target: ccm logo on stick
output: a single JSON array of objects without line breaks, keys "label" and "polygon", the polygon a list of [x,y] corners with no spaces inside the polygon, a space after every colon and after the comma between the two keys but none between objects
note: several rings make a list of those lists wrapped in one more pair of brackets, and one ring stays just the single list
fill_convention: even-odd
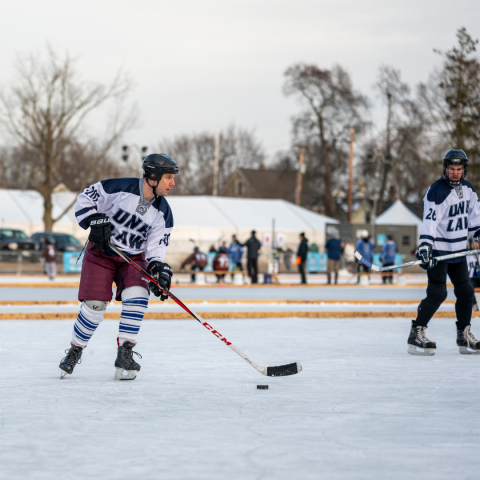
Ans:
[{"label": "ccm logo on stick", "polygon": [[227,345],[231,345],[231,341],[230,343],[225,337],[223,337],[221,333],[213,329],[214,328],[207,323],[208,322],[203,322],[202,325],[203,325],[208,329],[216,336]]}]

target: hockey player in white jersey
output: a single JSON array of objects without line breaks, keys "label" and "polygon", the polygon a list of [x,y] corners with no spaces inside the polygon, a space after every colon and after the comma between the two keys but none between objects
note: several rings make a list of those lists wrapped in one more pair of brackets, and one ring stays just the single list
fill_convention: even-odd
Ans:
[{"label": "hockey player in white jersey", "polygon": [[474,291],[470,283],[467,262],[465,256],[437,263],[434,257],[466,250],[468,232],[478,241],[480,234],[480,204],[477,194],[469,182],[465,180],[468,164],[468,158],[464,151],[452,149],[447,152],[443,160],[444,176],[428,188],[424,201],[424,215],[420,238],[420,244],[416,253],[417,258],[423,261],[422,267],[427,271],[428,278],[427,297],[420,303],[416,320],[413,320],[408,341],[408,353],[415,355],[434,355],[437,344],[426,337],[425,331],[430,320],[447,296],[446,280],[448,274],[455,288],[456,301],[455,308],[457,320],[457,343],[460,353],[480,353],[480,341],[476,340],[470,329],[472,313],[472,302]]},{"label": "hockey player in white jersey", "polygon": [[112,300],[112,282],[116,284],[116,299],[123,301],[119,329],[115,379],[134,379],[141,367],[133,358],[133,350],[145,312],[148,306],[149,289],[163,301],[167,298],[153,282],[149,282],[143,276],[109,248],[110,242],[150,273],[164,289],[169,290],[173,273],[171,267],[163,262],[173,226],[173,216],[166,197],[175,184],[173,179],[179,170],[178,165],[166,154],[150,154],[143,161],[144,178],[126,178],[103,180],[85,189],[78,197],[75,207],[76,218],[82,228],[90,228],[89,240],[83,260],[78,299],[81,303],[80,311],[73,328],[71,344],[60,364],[61,377],[72,373],[76,364],[80,362],[83,350],[98,326],[102,322],[108,302]]}]

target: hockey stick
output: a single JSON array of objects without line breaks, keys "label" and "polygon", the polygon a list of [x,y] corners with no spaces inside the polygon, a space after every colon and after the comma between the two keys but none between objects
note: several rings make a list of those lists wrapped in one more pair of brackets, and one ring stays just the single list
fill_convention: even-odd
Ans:
[{"label": "hockey stick", "polygon": [[[375,265],[363,258],[361,254],[355,251],[354,255],[358,260],[360,262],[369,268],[373,271],[377,272],[381,272],[388,271],[399,268],[403,268],[416,265],[420,265],[424,263],[423,261],[419,260],[397,265],[393,265],[385,267],[379,267]],[[472,250],[450,254],[445,255],[434,258],[438,261],[446,260],[461,257],[477,254],[480,250],[480,248],[476,250]]]},{"label": "hockey stick", "polygon": [[122,252],[117,247],[110,243],[110,248],[128,263],[139,271],[146,278],[160,288],[164,294],[168,296],[183,309],[229,347],[262,374],[266,376],[270,376],[274,377],[279,376],[286,376],[299,373],[302,369],[301,364],[297,362],[279,366],[267,367],[261,366],[250,360],[246,354],[245,354],[205,321],[197,314],[190,309],[180,300],[169,291],[162,288],[155,279],[151,277],[148,273]]}]

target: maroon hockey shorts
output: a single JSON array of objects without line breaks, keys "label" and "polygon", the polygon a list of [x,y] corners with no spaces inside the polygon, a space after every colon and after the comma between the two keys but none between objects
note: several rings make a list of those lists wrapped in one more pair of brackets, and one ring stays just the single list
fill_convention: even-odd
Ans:
[{"label": "maroon hockey shorts", "polygon": [[[112,287],[114,281],[117,287],[115,300],[121,301],[121,294],[124,289],[134,286],[140,286],[148,289],[148,280],[138,271],[119,256],[113,256],[106,253],[89,241],[85,252],[82,267],[78,297],[78,301],[89,300],[96,300],[110,302],[113,296]],[[144,270],[148,269],[144,254],[129,256]]]}]

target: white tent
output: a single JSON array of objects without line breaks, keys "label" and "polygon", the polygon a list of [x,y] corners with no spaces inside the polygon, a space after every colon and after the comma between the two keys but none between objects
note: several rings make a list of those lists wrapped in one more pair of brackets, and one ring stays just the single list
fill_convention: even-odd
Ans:
[{"label": "white tent", "polygon": [[229,243],[231,235],[236,234],[241,241],[245,241],[249,236],[252,229],[257,231],[257,236],[261,242],[264,235],[271,234],[274,222],[275,235],[282,234],[285,244],[295,247],[298,243],[298,234],[303,231],[311,242],[323,246],[325,239],[325,223],[338,223],[337,220],[315,213],[282,200],[233,198],[227,197],[199,196],[172,196],[167,198],[173,212],[174,222],[174,229],[171,240],[178,242],[176,250],[183,244],[182,250],[192,247],[191,239],[205,250],[212,244],[217,244],[222,241]]},{"label": "white tent", "polygon": [[374,223],[377,225],[415,225],[417,228],[417,234],[418,236],[422,225],[422,220],[407,208],[404,203],[400,200],[396,200],[389,208],[378,217],[376,219]]},{"label": "white tent", "polygon": [[[174,196],[167,197],[172,209],[174,220],[174,229],[169,250],[182,254],[191,250],[192,244],[191,239],[205,250],[212,244],[216,245],[221,241],[230,241],[231,234],[236,234],[242,242],[249,238],[251,229],[257,230],[257,236],[262,242],[264,234],[271,234],[273,219],[275,223],[275,232],[282,235],[286,244],[295,247],[298,243],[298,234],[304,231],[311,244],[314,242],[321,246],[325,243],[325,223],[338,223],[336,220],[313,212],[283,200],[234,198],[206,196]],[[38,192],[29,190],[20,190],[0,189],[0,227],[22,229],[29,235],[44,230],[43,219],[44,208],[43,199]],[[89,233],[77,225],[73,205],[54,226],[54,231],[72,234],[83,242]],[[76,199],[76,194],[72,192],[61,192],[53,194],[53,218],[59,215]]]},{"label": "white tent", "polygon": [[[30,235],[36,232],[44,231],[44,225],[43,221],[44,209],[43,197],[37,191],[29,190],[0,189],[0,227],[19,229]],[[57,221],[54,227],[54,231],[71,234],[80,238],[85,237],[84,230],[79,227],[75,219],[73,207]],[[53,194],[52,200],[53,206],[52,214],[54,218],[58,217],[75,199],[77,195],[72,192],[59,192]]]}]

